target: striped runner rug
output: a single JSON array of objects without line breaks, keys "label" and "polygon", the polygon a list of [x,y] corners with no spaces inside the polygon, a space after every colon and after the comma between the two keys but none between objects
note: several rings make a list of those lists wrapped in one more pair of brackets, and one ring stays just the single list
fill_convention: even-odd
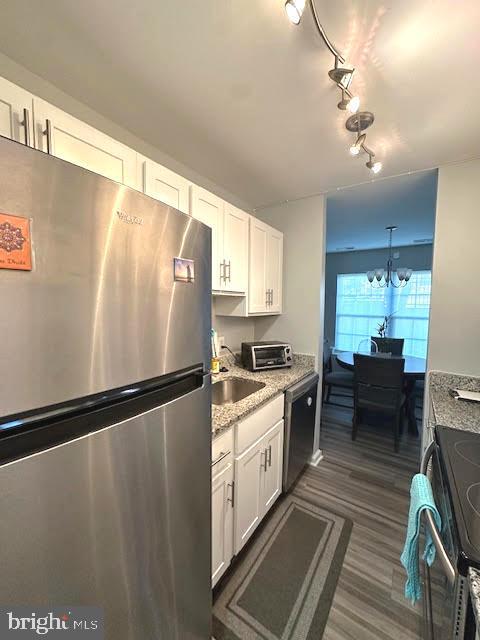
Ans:
[{"label": "striped runner rug", "polygon": [[217,589],[213,610],[213,635],[216,640],[318,640],[322,637],[352,529],[352,521],[327,511],[293,494],[287,494],[278,504],[265,525],[254,537]]}]

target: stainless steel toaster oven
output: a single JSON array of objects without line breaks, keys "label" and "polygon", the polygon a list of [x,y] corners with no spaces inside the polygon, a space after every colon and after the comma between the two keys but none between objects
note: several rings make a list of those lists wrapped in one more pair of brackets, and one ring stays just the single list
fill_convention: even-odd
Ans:
[{"label": "stainless steel toaster oven", "polygon": [[277,341],[265,341],[263,342],[244,342],[241,346],[241,355],[242,365],[247,369],[251,371],[257,371],[265,369],[269,369],[292,366],[293,362],[293,352],[290,344]]}]

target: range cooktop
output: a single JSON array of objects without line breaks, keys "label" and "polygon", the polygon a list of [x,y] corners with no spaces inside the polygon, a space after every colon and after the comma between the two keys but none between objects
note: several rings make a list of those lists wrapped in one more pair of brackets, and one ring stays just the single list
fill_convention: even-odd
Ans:
[{"label": "range cooktop", "polygon": [[437,426],[436,431],[449,493],[452,504],[460,547],[461,561],[466,565],[480,567],[480,434],[445,427]]}]

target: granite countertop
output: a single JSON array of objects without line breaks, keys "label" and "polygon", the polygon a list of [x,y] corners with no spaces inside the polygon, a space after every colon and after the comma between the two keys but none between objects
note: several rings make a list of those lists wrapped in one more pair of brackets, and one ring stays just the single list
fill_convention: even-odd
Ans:
[{"label": "granite countertop", "polygon": [[[434,371],[429,374],[429,393],[434,415],[434,423],[440,425],[461,430],[475,432],[480,434],[480,403],[468,402],[455,399],[450,393],[450,389],[459,389],[473,391],[480,391],[480,378]],[[472,603],[477,622],[480,628],[480,571],[470,567],[468,575],[468,580]]]},{"label": "granite countertop", "polygon": [[233,363],[233,356],[223,356],[220,363],[229,369],[227,373],[212,374],[212,382],[215,383],[221,380],[236,377],[246,378],[265,383],[265,387],[234,404],[218,405],[212,405],[212,438],[216,437],[227,430],[235,423],[244,418],[260,406],[286,390],[288,388],[315,370],[315,356],[295,354],[292,367],[288,368],[256,372],[251,372]]},{"label": "granite countertop", "polygon": [[457,400],[450,394],[450,389],[457,388],[472,391],[480,391],[480,378],[432,371],[429,377],[429,391],[434,413],[434,420],[436,424],[453,428],[480,433],[480,403]]}]

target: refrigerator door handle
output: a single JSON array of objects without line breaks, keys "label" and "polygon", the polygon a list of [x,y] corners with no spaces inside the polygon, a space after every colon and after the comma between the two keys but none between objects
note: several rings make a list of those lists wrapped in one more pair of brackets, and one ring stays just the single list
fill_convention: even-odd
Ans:
[{"label": "refrigerator door handle", "polygon": [[[456,578],[456,572],[454,567],[450,560],[442,541],[441,536],[437,528],[432,515],[428,509],[425,509],[424,512],[426,525],[430,532],[436,550],[447,579],[450,584],[455,584]],[[432,441],[426,449],[423,455],[420,467],[420,473],[428,476],[428,465],[436,447],[435,441]]]}]

